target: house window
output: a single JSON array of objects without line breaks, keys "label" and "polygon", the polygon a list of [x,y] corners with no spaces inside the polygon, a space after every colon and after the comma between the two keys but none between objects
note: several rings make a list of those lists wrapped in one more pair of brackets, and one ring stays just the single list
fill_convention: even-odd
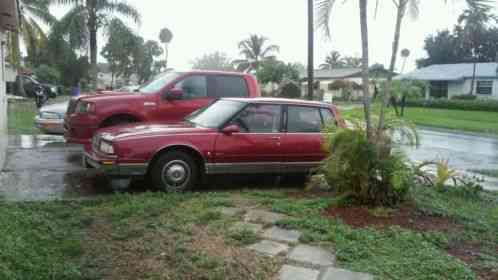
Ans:
[{"label": "house window", "polygon": [[477,81],[476,92],[477,94],[486,95],[491,95],[493,90],[493,81]]},{"label": "house window", "polygon": [[432,81],[430,85],[430,96],[434,98],[447,98],[448,96],[448,82],[446,81]]}]

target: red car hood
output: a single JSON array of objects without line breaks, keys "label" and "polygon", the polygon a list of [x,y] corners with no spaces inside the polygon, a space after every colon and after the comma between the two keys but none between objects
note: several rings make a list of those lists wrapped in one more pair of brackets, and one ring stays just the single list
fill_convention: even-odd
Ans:
[{"label": "red car hood", "polygon": [[155,136],[162,136],[184,134],[202,134],[217,131],[214,129],[206,128],[195,126],[186,122],[182,123],[169,124],[151,123],[145,123],[116,126],[99,130],[98,133],[112,141]]}]

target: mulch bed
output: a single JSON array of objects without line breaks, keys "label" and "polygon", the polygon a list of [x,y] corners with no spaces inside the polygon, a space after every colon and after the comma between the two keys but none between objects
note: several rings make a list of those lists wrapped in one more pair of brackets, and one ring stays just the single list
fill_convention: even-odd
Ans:
[{"label": "mulch bed", "polygon": [[323,215],[333,218],[339,218],[349,225],[356,228],[369,227],[379,228],[380,229],[392,226],[399,226],[408,229],[418,231],[453,231],[458,230],[462,227],[449,219],[444,217],[428,216],[417,211],[416,206],[410,203],[404,203],[399,209],[393,210],[387,217],[374,215],[371,209],[364,207],[331,207],[325,210]]},{"label": "mulch bed", "polygon": [[[332,218],[339,218],[345,223],[355,228],[360,228],[371,227],[379,229],[384,229],[393,226],[397,226],[407,229],[420,232],[434,231],[447,232],[458,232],[463,230],[463,226],[447,218],[427,215],[418,211],[413,203],[405,203],[398,209],[394,210],[386,217],[374,215],[373,210],[366,207],[337,207],[333,206],[326,209],[322,214],[327,217]],[[468,264],[479,275],[479,279],[488,280],[494,280],[498,279],[498,272],[480,268],[474,266],[482,249],[482,244],[468,242],[456,244],[447,249],[448,254],[453,256]]]}]

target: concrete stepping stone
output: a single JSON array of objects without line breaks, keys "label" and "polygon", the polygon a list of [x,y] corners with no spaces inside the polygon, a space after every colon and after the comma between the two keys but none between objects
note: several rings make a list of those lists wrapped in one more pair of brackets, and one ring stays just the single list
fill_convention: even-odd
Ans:
[{"label": "concrete stepping stone", "polygon": [[287,216],[285,215],[272,212],[263,210],[250,210],[246,213],[245,218],[245,220],[249,222],[258,222],[268,224],[273,224],[280,220],[287,218]]},{"label": "concrete stepping stone", "polygon": [[233,207],[221,207],[217,209],[220,212],[224,215],[232,217],[232,216],[236,216],[242,213],[244,210],[239,208]]},{"label": "concrete stepping stone", "polygon": [[289,248],[288,244],[284,244],[268,240],[263,240],[255,244],[248,246],[247,248],[266,255],[275,256],[281,253],[287,252]]},{"label": "concrete stepping stone", "polygon": [[260,224],[258,224],[243,222],[237,222],[232,225],[234,226],[230,227],[231,232],[232,231],[237,231],[248,230],[254,232],[252,233],[257,233],[261,231],[263,228],[264,227]]},{"label": "concrete stepping stone", "polygon": [[262,236],[265,238],[273,240],[286,242],[291,243],[296,243],[298,242],[301,235],[301,232],[294,230],[287,230],[274,226],[264,232]]},{"label": "concrete stepping stone", "polygon": [[284,265],[280,271],[278,280],[317,280],[320,272],[319,270],[310,269],[288,265]]},{"label": "concrete stepping stone", "polygon": [[334,265],[335,261],[335,255],[328,251],[323,248],[305,245],[298,245],[291,251],[288,257],[289,260],[295,261],[300,263],[309,264],[317,266],[330,266]]},{"label": "concrete stepping stone", "polygon": [[370,274],[354,272],[342,269],[334,268],[328,268],[325,272],[321,280],[372,280],[375,278]]}]

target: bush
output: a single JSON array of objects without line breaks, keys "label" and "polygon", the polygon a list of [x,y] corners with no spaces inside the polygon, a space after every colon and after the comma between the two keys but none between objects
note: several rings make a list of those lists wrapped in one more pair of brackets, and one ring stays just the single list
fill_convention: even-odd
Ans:
[{"label": "bush", "polygon": [[329,158],[323,163],[322,170],[329,184],[337,190],[339,194],[346,194],[350,196],[355,203],[373,205],[381,205],[392,206],[397,204],[404,199],[413,181],[413,174],[409,166],[406,165],[402,154],[391,152],[391,138],[385,134],[383,139],[379,140],[374,144],[368,141],[364,130],[360,128],[354,129],[342,129],[330,135]]},{"label": "bush", "polygon": [[475,100],[465,100],[455,99],[451,100],[445,99],[440,99],[422,100],[418,99],[416,100],[407,100],[406,106],[411,107],[438,108],[437,109],[461,110],[472,111],[487,111],[494,112],[498,111],[498,100],[483,100],[479,99]]},{"label": "bush", "polygon": [[301,96],[301,88],[295,83],[291,81],[289,81],[283,85],[280,91],[280,97],[291,98],[300,98]]},{"label": "bush", "polygon": [[59,71],[57,69],[44,64],[42,64],[33,70],[34,74],[39,81],[43,83],[58,84],[60,81],[61,75]]},{"label": "bush", "polygon": [[477,98],[477,96],[476,95],[466,94],[464,95],[457,95],[450,98],[453,100],[476,100]]}]

